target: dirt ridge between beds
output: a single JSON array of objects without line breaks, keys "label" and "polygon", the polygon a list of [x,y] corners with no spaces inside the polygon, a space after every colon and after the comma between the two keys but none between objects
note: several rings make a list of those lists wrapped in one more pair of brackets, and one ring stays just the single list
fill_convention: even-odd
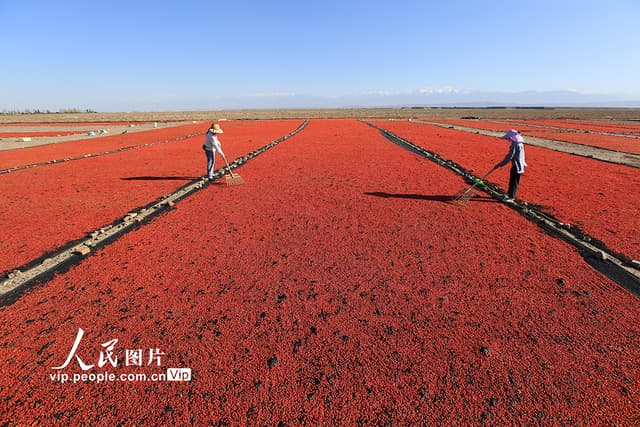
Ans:
[{"label": "dirt ridge between beds", "polygon": [[[640,155],[580,144],[537,137],[527,136],[527,144],[557,151],[589,158],[610,163],[625,165],[636,168],[640,168]],[[415,119],[409,119],[410,123],[415,123],[431,125],[465,132],[497,137],[501,136],[504,132],[492,131],[474,128]]]}]

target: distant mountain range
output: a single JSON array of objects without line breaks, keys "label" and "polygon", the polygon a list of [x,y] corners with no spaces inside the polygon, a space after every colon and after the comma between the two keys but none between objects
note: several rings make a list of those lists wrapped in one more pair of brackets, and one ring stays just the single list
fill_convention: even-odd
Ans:
[{"label": "distant mountain range", "polygon": [[[314,96],[297,94],[264,94],[234,98],[221,98],[197,102],[207,105],[196,105],[195,108],[243,109],[298,108],[373,108],[380,107],[390,108],[413,107],[495,107],[499,106],[512,107],[598,107],[625,108],[640,108],[640,96],[634,97],[600,94],[584,94],[572,91],[543,91],[501,92],[425,91],[399,93],[374,93],[333,97]],[[185,104],[182,108],[194,108]]]},{"label": "distant mountain range", "polygon": [[[266,93],[238,96],[211,96],[205,93],[194,96],[186,94],[173,94],[169,97],[156,94],[144,98],[126,99],[116,97],[95,95],[80,104],[80,110],[111,111],[179,111],[241,109],[321,109],[344,108],[446,108],[537,107],[558,108],[562,107],[577,108],[640,108],[640,94],[631,95],[617,94],[586,94],[568,90],[564,91],[536,91],[502,92],[463,91],[450,88],[442,88],[397,92],[385,91],[337,96],[310,95],[293,93]],[[4,111],[63,110],[55,106],[43,106],[25,101],[27,105],[21,108],[0,106],[0,114]],[[73,102],[65,105],[79,106]]]}]

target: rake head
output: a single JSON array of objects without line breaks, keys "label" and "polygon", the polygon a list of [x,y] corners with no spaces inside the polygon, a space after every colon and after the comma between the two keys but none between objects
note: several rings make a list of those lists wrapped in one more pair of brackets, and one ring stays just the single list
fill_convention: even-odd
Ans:
[{"label": "rake head", "polygon": [[465,206],[469,203],[470,199],[474,197],[477,194],[471,189],[467,189],[465,190],[460,192],[453,198],[453,202],[458,205]]},{"label": "rake head", "polygon": [[[473,185],[465,189],[460,191],[453,199],[454,203],[464,206],[466,206],[470,200],[472,198],[476,195],[475,188],[479,186],[484,188],[485,184],[482,179],[478,178],[473,178]],[[484,178],[490,174],[493,170],[483,177]]]},{"label": "rake head", "polygon": [[226,185],[229,186],[233,186],[245,184],[245,182],[243,178],[239,175],[238,174],[230,173],[231,174],[225,176]]}]

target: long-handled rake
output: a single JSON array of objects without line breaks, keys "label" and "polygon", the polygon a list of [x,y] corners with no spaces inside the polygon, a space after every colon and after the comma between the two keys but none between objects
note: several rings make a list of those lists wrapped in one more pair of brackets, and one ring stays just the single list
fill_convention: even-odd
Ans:
[{"label": "long-handled rake", "polygon": [[498,168],[494,166],[490,171],[485,174],[482,178],[475,178],[473,185],[461,191],[454,197],[453,201],[457,204],[464,206],[466,206],[470,200],[475,194],[474,189],[478,186],[484,186],[484,180],[493,172]]},{"label": "long-handled rake", "polygon": [[235,174],[232,172],[230,167],[225,156],[223,154],[222,156],[223,158],[227,167],[229,173],[230,174],[225,176],[226,185],[228,186],[232,186],[245,184],[244,180],[239,174]]}]

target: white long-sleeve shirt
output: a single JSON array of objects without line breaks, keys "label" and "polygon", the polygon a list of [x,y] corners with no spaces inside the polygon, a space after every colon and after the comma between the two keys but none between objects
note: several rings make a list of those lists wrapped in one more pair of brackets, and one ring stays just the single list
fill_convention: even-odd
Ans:
[{"label": "white long-sleeve shirt", "polygon": [[524,174],[524,169],[527,165],[525,159],[524,146],[522,142],[517,142],[511,141],[510,147],[509,151],[503,161],[498,164],[498,168],[504,166],[511,160],[518,174]]},{"label": "white long-sleeve shirt", "polygon": [[224,154],[222,150],[220,141],[218,139],[216,134],[212,132],[208,131],[207,130],[204,146],[205,150],[212,151],[216,151],[220,154],[224,156]]}]

